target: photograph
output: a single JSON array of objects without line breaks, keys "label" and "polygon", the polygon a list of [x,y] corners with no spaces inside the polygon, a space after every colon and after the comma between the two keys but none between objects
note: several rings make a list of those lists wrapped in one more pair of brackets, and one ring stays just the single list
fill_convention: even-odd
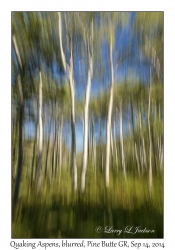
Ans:
[{"label": "photograph", "polygon": [[[11,229],[12,247],[17,247],[14,239],[64,239],[61,243],[52,243],[65,247],[99,247],[92,241],[77,243],[70,243],[66,239],[164,239],[164,233],[164,11],[11,11],[11,171]],[[100,247],[115,247],[114,242],[107,243],[102,241]],[[42,246],[41,241],[37,247]]]}]

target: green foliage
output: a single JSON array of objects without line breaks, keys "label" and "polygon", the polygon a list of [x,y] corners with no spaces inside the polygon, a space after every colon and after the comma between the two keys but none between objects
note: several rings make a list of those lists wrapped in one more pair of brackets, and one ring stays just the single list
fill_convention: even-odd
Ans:
[{"label": "green foliage", "polygon": [[135,24],[135,30],[139,37],[140,43],[139,41],[141,51],[150,59],[154,67],[154,69],[159,79],[163,82],[163,31],[164,13],[162,12],[138,12],[136,13]]},{"label": "green foliage", "polygon": [[151,96],[153,104],[158,103],[159,103],[159,106],[160,104],[162,110],[163,106],[163,85],[160,83],[156,83],[152,85],[151,88]]},{"label": "green foliage", "polygon": [[94,116],[102,118],[106,117],[107,111],[107,104],[109,96],[109,93],[107,92],[101,92],[99,96],[91,99],[89,106],[90,112],[90,113],[94,114]]},{"label": "green foliage", "polygon": [[95,229],[99,224],[103,227],[110,225],[115,229],[123,229],[128,225],[138,226],[142,225],[147,228],[155,230],[155,234],[138,234],[132,235],[133,238],[159,238],[163,237],[163,195],[162,182],[159,176],[155,176],[152,198],[150,198],[147,186],[147,177],[140,179],[132,174],[128,175],[126,183],[121,173],[110,175],[110,187],[108,191],[105,191],[103,183],[104,175],[97,170],[96,181],[95,179],[92,166],[89,164],[87,174],[87,183],[86,190],[84,195],[80,193],[75,197],[71,193],[71,181],[69,173],[63,170],[60,189],[58,191],[58,175],[54,180],[51,187],[44,184],[40,197],[36,197],[32,191],[28,187],[28,183],[22,182],[22,191],[20,200],[17,206],[13,207],[12,228],[12,237],[16,238],[101,238],[115,237],[126,238],[131,237],[131,235],[123,233],[119,236],[115,234],[96,233]]},{"label": "green foliage", "polygon": [[129,18],[128,19],[129,13],[125,12],[100,12],[100,25],[99,30],[100,36],[107,39],[108,43],[112,45],[112,49],[115,43],[115,35],[116,29],[118,29],[120,27],[124,28],[128,22]]}]

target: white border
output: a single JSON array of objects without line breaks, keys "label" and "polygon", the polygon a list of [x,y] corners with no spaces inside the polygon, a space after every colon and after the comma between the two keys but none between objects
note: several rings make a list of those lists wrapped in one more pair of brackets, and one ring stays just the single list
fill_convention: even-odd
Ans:
[{"label": "white border", "polygon": [[[174,236],[175,208],[175,198],[174,194],[175,182],[175,135],[174,131],[175,127],[175,65],[175,34],[174,30],[175,22],[175,3],[172,1],[167,1],[166,5],[163,1],[117,1],[110,0],[106,1],[78,1],[72,0],[56,1],[18,1],[14,0],[12,1],[6,0],[1,3],[0,28],[0,67],[1,71],[0,112],[0,156],[0,167],[1,171],[0,176],[0,190],[1,194],[0,207],[0,249],[10,249],[11,233],[11,149],[11,11],[24,10],[53,11],[51,10],[87,11],[91,10],[98,11],[155,11],[164,11],[164,95],[164,170],[165,184],[164,191],[164,207],[165,211],[164,216],[164,240],[156,240],[158,242],[165,242],[166,249],[172,249]],[[45,240],[45,242],[56,242],[53,240]],[[155,240],[144,240],[145,241],[154,242]],[[135,240],[137,242],[143,242],[143,240]]]}]

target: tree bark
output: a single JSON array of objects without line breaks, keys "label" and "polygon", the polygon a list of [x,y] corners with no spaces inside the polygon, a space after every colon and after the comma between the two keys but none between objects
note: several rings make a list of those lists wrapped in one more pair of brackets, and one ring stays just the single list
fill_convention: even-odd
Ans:
[{"label": "tree bark", "polygon": [[69,66],[66,62],[65,54],[64,53],[62,43],[62,29],[61,18],[61,14],[59,11],[58,15],[59,21],[59,36],[60,44],[61,56],[64,69],[67,74],[69,81],[70,90],[71,96],[71,134],[72,139],[71,146],[71,162],[72,182],[72,187],[73,191],[76,191],[77,189],[77,175],[76,156],[76,144],[75,125],[75,89],[74,85],[73,68],[73,53],[72,38],[70,34],[67,34],[67,36],[69,40],[69,51],[70,55]]},{"label": "tree bark", "polygon": [[118,154],[117,145],[117,141],[116,137],[117,139],[116,134],[116,128],[115,119],[114,122],[114,126],[113,124],[114,128],[114,148],[115,152],[116,166],[118,172]]},{"label": "tree bark", "polygon": [[114,144],[113,139],[112,128],[112,124],[111,126],[111,134],[110,132],[111,139],[110,137],[111,143],[111,156],[112,162],[111,160],[112,164],[112,168],[114,168]]},{"label": "tree bark", "polygon": [[74,191],[78,190],[77,189],[77,174],[76,157],[76,143],[75,126],[75,103],[74,98],[75,100],[75,96],[74,83],[73,78],[70,74],[70,81],[71,97],[71,128],[72,136],[71,153],[71,158],[72,176],[72,186]]},{"label": "tree bark", "polygon": [[138,172],[140,178],[140,167],[138,155],[136,141],[135,144],[135,152],[137,164]]},{"label": "tree bark", "polygon": [[125,179],[126,179],[126,174],[125,159],[124,149],[123,136],[123,126],[122,122],[123,124],[122,119],[122,101],[120,98],[120,112],[119,110],[120,118],[120,140],[121,146],[122,160],[122,166]]},{"label": "tree bark", "polygon": [[55,164],[56,160],[56,152],[57,154],[56,150],[57,138],[56,118],[54,120],[54,134],[53,132],[54,139],[53,143],[53,147],[52,151],[53,149],[52,156],[52,166],[50,172],[50,184],[51,184],[53,176],[54,176],[55,171],[56,167],[56,162]]},{"label": "tree bark", "polygon": [[112,40],[109,46],[110,54],[110,66],[111,80],[110,93],[110,97],[108,109],[107,127],[106,128],[106,163],[105,180],[106,188],[110,187],[109,186],[109,174],[110,156],[110,142],[111,124],[112,111],[113,105],[113,101],[114,83],[114,74],[113,67],[112,50]]},{"label": "tree bark", "polygon": [[[142,125],[141,111],[139,108],[139,119],[140,129],[141,137],[142,145],[142,149],[143,161],[144,169],[146,169],[147,161],[146,156],[145,143],[143,134]],[[142,168],[143,170],[143,167]]]},{"label": "tree bark", "polygon": [[[88,77],[87,82],[85,99],[84,112],[84,136],[83,155],[83,163],[82,167],[81,184],[81,191],[84,192],[85,188],[85,182],[87,165],[88,151],[88,129],[89,117],[88,119],[89,111],[89,103],[90,97],[91,81],[93,74],[93,57],[92,59],[93,51],[93,43],[92,45],[93,39],[93,19],[91,22],[90,34],[88,38],[87,37],[88,59]],[[84,31],[84,37],[85,35],[85,29],[83,25]],[[93,140],[92,138],[92,142],[93,144]]]},{"label": "tree bark", "polygon": [[96,180],[96,141],[94,136],[93,146],[94,144],[93,155],[93,166],[95,177],[95,182]]},{"label": "tree bark", "polygon": [[59,134],[59,189],[60,187],[61,179],[62,165],[62,138],[63,124],[63,113],[61,119],[61,124]]},{"label": "tree bark", "polygon": [[35,167],[35,162],[36,152],[37,137],[37,125],[36,128],[35,137],[36,139],[34,140],[33,149],[32,163],[31,168],[31,188],[33,185],[34,180],[35,176],[34,178],[35,169],[34,171]]},{"label": "tree bark", "polygon": [[[48,159],[50,147],[51,139],[51,132],[52,118],[52,114],[50,118],[49,131],[48,140],[47,144],[46,155],[45,170],[45,178],[46,180],[48,165]],[[52,111],[51,111],[53,114],[53,108],[52,106]]]},{"label": "tree bark", "polygon": [[102,173],[103,171],[103,155],[102,140],[102,122],[100,118],[100,154],[99,152],[100,160],[99,158],[100,165],[100,169]]},{"label": "tree bark", "polygon": [[85,181],[87,165],[88,146],[88,126],[89,120],[88,116],[89,110],[90,90],[91,86],[92,70],[91,63],[92,65],[92,58],[89,54],[89,62],[88,77],[86,91],[85,103],[84,110],[84,141],[83,158],[82,174],[81,177],[81,191],[84,192],[85,188]]}]

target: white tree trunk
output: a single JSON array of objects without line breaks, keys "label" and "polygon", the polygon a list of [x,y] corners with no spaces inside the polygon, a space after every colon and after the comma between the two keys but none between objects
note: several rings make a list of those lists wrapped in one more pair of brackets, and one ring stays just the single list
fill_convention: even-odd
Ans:
[{"label": "white tree trunk", "polygon": [[84,141],[83,158],[82,174],[81,177],[81,191],[84,192],[85,188],[85,180],[87,165],[88,146],[88,124],[89,120],[88,118],[89,102],[90,96],[91,78],[91,72],[89,67],[88,74],[88,78],[86,90],[86,94],[84,110]]},{"label": "white tree trunk", "polygon": [[74,80],[73,75],[73,56],[72,49],[73,51],[72,44],[72,36],[71,38],[69,33],[68,35],[69,41],[69,47],[70,59],[69,66],[66,62],[65,54],[64,53],[62,43],[62,29],[61,18],[61,14],[59,11],[58,15],[59,21],[59,36],[60,44],[61,56],[64,69],[67,74],[69,81],[70,90],[71,96],[71,130],[72,134],[71,151],[71,162],[72,182],[72,187],[75,192],[77,189],[77,175],[76,156],[76,145],[75,126],[75,100],[74,102],[75,96]]},{"label": "white tree trunk", "polygon": [[126,174],[125,159],[124,150],[123,135],[123,131],[122,116],[122,100],[120,100],[120,113],[119,111],[120,115],[120,140],[121,146],[122,160],[122,166],[125,179],[126,179]]},{"label": "white tree trunk", "polygon": [[77,174],[76,157],[76,143],[75,126],[75,106],[74,108],[75,102],[74,103],[75,94],[73,78],[70,75],[70,82],[69,80],[71,92],[71,125],[72,139],[71,154],[71,158],[72,176],[72,186],[74,191],[78,190],[77,189]]},{"label": "white tree trunk", "polygon": [[138,155],[136,141],[135,144],[135,152],[137,164],[138,172],[140,178],[140,168]]},{"label": "white tree trunk", "polygon": [[116,128],[115,124],[116,126],[115,121],[114,119],[114,126],[113,124],[114,130],[114,148],[115,152],[116,166],[118,172],[118,158],[117,145],[116,132]]},{"label": "white tree trunk", "polygon": [[48,139],[46,151],[45,167],[45,180],[47,176],[48,166],[48,161],[50,149],[51,141],[52,132],[51,134],[52,121],[53,113],[53,108],[51,107],[52,108],[50,120],[49,129]]},{"label": "white tree trunk", "polygon": [[143,170],[143,165],[146,170],[147,163],[146,154],[145,145],[143,133],[142,126],[141,112],[139,109],[139,117],[140,131],[141,135],[142,147],[142,153],[143,161],[142,159],[143,164],[142,168]]},{"label": "white tree trunk", "polygon": [[110,132],[111,136],[111,139],[110,137],[111,143],[111,155],[112,163],[112,167],[113,169],[114,161],[114,144],[112,130],[112,124],[111,127],[111,134]]},{"label": "white tree trunk", "polygon": [[158,136],[157,142],[158,146],[156,147],[158,147],[158,151],[159,165],[160,170],[164,169],[163,168],[163,146],[161,142],[161,138],[159,137]]},{"label": "white tree trunk", "polygon": [[[57,169],[58,171],[59,161],[59,157],[60,143],[59,137],[60,135],[60,128],[59,130],[57,126],[56,128],[56,132],[57,130],[56,135],[56,143],[55,158],[55,176],[56,178]],[[57,117],[56,118],[57,120]]]},{"label": "white tree trunk", "polygon": [[110,142],[111,124],[112,111],[113,105],[113,101],[114,83],[114,74],[113,67],[112,50],[112,41],[110,44],[110,61],[111,79],[110,94],[110,98],[109,102],[108,111],[107,123],[106,132],[106,159],[105,178],[106,188],[110,187],[109,186],[109,174],[110,156]]},{"label": "white tree trunk", "polygon": [[56,167],[56,159],[57,149],[56,151],[57,143],[57,136],[58,138],[57,134],[58,136],[56,125],[56,117],[54,117],[54,124],[53,139],[53,144],[52,153],[53,151],[52,156],[52,162],[50,170],[50,186],[52,182],[52,179],[54,176],[55,171]]},{"label": "white tree trunk", "polygon": [[101,172],[103,172],[103,155],[102,140],[102,123],[101,118],[99,124],[100,122],[100,151],[99,155],[100,159],[99,158]]},{"label": "white tree trunk", "polygon": [[[88,119],[89,111],[89,103],[90,97],[91,81],[93,73],[93,57],[92,59],[93,51],[93,19],[91,22],[91,28],[90,33],[88,37],[86,37],[85,29],[83,24],[79,18],[79,22],[83,29],[84,34],[84,38],[87,38],[88,57],[88,77],[87,82],[85,99],[84,112],[84,125],[83,129],[84,135],[83,154],[82,172],[81,175],[81,191],[84,192],[85,188],[85,183],[87,166],[88,152],[88,131],[89,117]],[[92,143],[90,147],[91,151],[93,150],[93,138],[90,139],[92,139],[91,142]],[[91,154],[92,158],[93,156],[93,151]]]},{"label": "white tree trunk", "polygon": [[94,144],[93,157],[93,164],[94,168],[95,180],[96,182],[96,141],[94,136]]},{"label": "white tree trunk", "polygon": [[61,177],[62,163],[62,137],[63,123],[63,115],[62,113],[61,123],[59,137],[59,187],[60,189]]},{"label": "white tree trunk", "polygon": [[58,12],[59,26],[59,36],[60,48],[62,61],[65,72],[67,73],[67,68],[65,55],[63,50],[62,41],[62,27],[61,14],[62,13]]}]

